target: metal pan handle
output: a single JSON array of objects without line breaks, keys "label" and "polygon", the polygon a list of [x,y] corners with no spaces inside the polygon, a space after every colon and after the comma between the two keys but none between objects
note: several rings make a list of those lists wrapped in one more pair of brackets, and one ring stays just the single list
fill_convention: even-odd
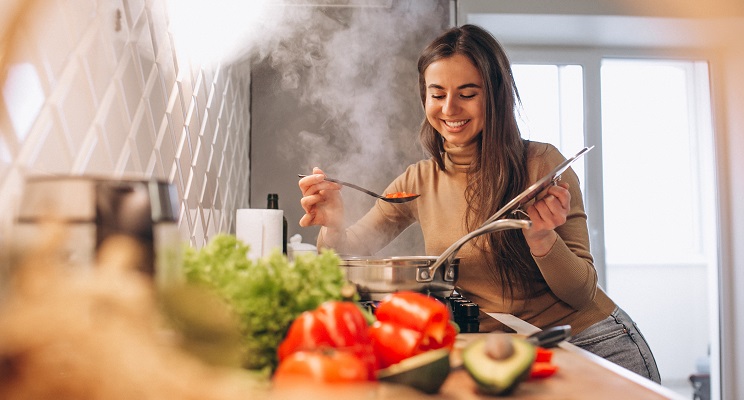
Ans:
[{"label": "metal pan handle", "polygon": [[528,220],[506,219],[494,221],[484,225],[477,229],[467,234],[453,244],[443,252],[431,266],[425,267],[419,267],[417,271],[416,278],[417,282],[431,282],[437,269],[445,263],[451,264],[455,258],[458,251],[466,242],[475,237],[488,233],[511,229],[525,229],[531,227],[532,222]]}]

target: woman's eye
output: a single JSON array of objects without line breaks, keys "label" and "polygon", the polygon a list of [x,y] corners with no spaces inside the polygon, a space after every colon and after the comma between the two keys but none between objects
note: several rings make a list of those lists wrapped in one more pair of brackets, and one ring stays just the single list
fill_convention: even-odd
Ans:
[{"label": "woman's eye", "polygon": [[468,99],[472,98],[476,96],[476,94],[462,94],[460,97],[467,99]]},{"label": "woman's eye", "polygon": [[433,94],[430,96],[434,99],[442,99],[446,96],[444,95]]}]

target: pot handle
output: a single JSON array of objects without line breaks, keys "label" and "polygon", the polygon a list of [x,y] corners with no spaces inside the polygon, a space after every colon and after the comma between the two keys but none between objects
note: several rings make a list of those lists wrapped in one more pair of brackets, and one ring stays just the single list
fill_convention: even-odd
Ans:
[{"label": "pot handle", "polygon": [[416,278],[417,282],[431,282],[437,269],[445,263],[449,265],[453,262],[459,249],[468,241],[473,238],[484,234],[494,232],[511,229],[527,229],[531,227],[532,222],[528,220],[506,219],[501,219],[486,224],[464,236],[444,251],[431,266],[425,267],[419,267],[417,271]]}]

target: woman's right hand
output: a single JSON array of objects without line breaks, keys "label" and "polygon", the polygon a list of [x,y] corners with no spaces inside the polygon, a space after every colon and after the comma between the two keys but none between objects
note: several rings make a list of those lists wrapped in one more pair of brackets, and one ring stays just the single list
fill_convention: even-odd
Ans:
[{"label": "woman's right hand", "polygon": [[344,218],[344,208],[342,199],[340,193],[341,185],[324,180],[325,176],[324,172],[319,168],[315,167],[312,175],[299,179],[299,186],[303,196],[301,200],[301,204],[306,214],[299,221],[300,226],[305,227],[313,225],[320,225],[338,231],[343,230]]}]

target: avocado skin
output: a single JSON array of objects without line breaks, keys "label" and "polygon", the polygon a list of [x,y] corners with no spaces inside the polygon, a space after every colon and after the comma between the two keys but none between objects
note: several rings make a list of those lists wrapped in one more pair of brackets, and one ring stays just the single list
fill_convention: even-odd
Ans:
[{"label": "avocado skin", "polygon": [[378,381],[407,385],[427,394],[434,394],[438,392],[448,376],[451,370],[450,363],[450,354],[448,350],[442,349],[426,352],[402,361],[385,369],[378,371]]},{"label": "avocado skin", "polygon": [[527,378],[535,358],[535,347],[521,338],[509,336],[512,341],[516,352],[511,356],[503,360],[496,360],[489,357],[485,352],[485,337],[475,340],[466,346],[462,354],[463,366],[476,383],[480,392],[485,394],[503,396],[511,394],[521,382]]}]

